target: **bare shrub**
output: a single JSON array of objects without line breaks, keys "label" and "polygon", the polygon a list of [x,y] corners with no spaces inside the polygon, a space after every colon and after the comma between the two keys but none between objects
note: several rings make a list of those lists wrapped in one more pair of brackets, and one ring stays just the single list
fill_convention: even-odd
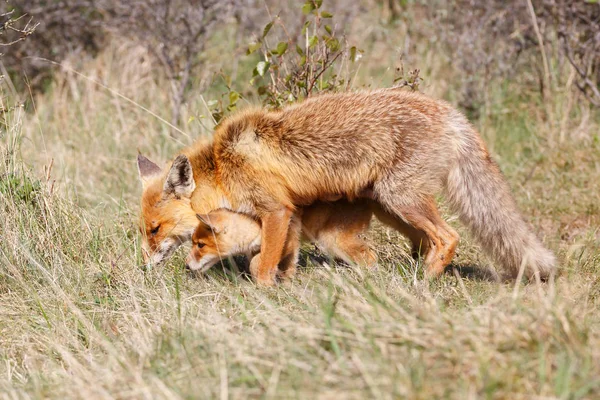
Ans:
[{"label": "bare shrub", "polygon": [[48,78],[52,65],[43,59],[48,59],[60,62],[68,53],[75,54],[79,53],[96,54],[103,42],[104,34],[102,27],[102,13],[94,7],[94,2],[85,0],[70,0],[58,2],[50,2],[43,0],[20,0],[11,7],[14,16],[27,16],[35,21],[38,32],[34,39],[21,42],[15,46],[3,57],[2,61],[7,71],[20,75],[25,75],[34,89],[42,88],[45,78]]},{"label": "bare shrub", "polygon": [[560,40],[561,47],[566,57],[577,73],[578,78],[575,84],[588,100],[597,107],[600,107],[600,3],[596,1],[579,2],[559,0],[547,0],[548,17],[553,20],[555,29]]},{"label": "bare shrub", "polygon": [[[600,97],[598,87],[600,72],[600,3],[593,1],[538,0],[529,2],[535,13],[532,17],[527,1],[520,2],[461,0],[450,2],[435,2],[424,5],[414,5],[413,8],[424,8],[428,19],[437,22],[432,27],[437,37],[446,45],[451,61],[461,73],[458,77],[462,83],[459,104],[468,111],[475,114],[484,101],[482,97],[485,92],[483,88],[495,78],[509,78],[513,80],[523,71],[532,69],[536,73],[539,90],[544,96],[549,90],[554,74],[550,73],[550,64],[561,66],[565,58],[576,70],[579,78],[577,86],[593,104],[598,105]],[[542,63],[538,62],[541,51],[550,59]],[[560,39],[560,46],[555,45]],[[561,52],[554,51],[559,47]]]},{"label": "bare shrub", "polygon": [[47,77],[51,64],[43,59],[60,62],[69,54],[80,52],[95,55],[107,34],[130,37],[145,45],[158,60],[171,84],[172,120],[175,125],[179,119],[181,105],[185,100],[191,79],[202,62],[202,52],[212,33],[220,29],[219,25],[228,21],[233,14],[234,6],[243,7],[245,0],[159,0],[124,2],[113,0],[71,0],[49,3],[43,0],[23,0],[16,9],[18,15],[26,13],[40,21],[40,29],[44,34],[21,47],[6,59],[7,69],[28,75],[33,81],[34,86]]},{"label": "bare shrub", "polygon": [[145,45],[160,62],[171,84],[172,113],[172,124],[178,124],[181,106],[185,100],[191,79],[203,61],[202,55],[209,37],[226,22],[232,18],[235,7],[243,7],[243,1],[227,0],[140,0],[131,2],[107,1],[101,7],[108,11],[111,20],[106,24],[115,32],[133,37]]},{"label": "bare shrub", "polygon": [[[8,2],[2,4],[6,9],[0,10],[0,37],[2,37],[2,41],[0,43],[0,48],[4,49],[22,41],[33,33],[39,24],[40,23],[33,22],[33,18],[25,14],[19,14],[15,13],[16,10],[9,5]],[[1,52],[0,56],[3,55]]]}]

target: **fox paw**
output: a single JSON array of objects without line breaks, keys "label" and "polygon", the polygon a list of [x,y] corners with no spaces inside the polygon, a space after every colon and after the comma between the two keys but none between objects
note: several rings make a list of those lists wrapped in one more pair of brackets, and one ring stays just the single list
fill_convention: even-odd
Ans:
[{"label": "fox paw", "polygon": [[366,248],[365,250],[361,252],[356,261],[359,266],[367,268],[372,268],[376,267],[378,259],[377,255],[374,251],[369,248]]},{"label": "fox paw", "polygon": [[295,266],[291,266],[284,270],[279,269],[277,273],[277,278],[280,283],[289,283],[295,274],[296,272],[296,268]]},{"label": "fox paw", "polygon": [[277,267],[265,269],[265,267],[261,268],[261,262],[260,253],[253,257],[250,263],[250,272],[254,280],[257,285],[270,287],[276,285],[276,279]]}]

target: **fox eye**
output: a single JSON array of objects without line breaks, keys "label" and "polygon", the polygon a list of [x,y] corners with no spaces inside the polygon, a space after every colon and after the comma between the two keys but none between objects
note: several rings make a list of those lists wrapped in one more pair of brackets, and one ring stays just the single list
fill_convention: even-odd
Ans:
[{"label": "fox eye", "polygon": [[151,236],[155,236],[158,232],[160,227],[160,225],[157,226],[150,231]]},{"label": "fox eye", "polygon": [[197,245],[198,248],[203,248],[205,245],[205,243],[200,243],[200,241]]}]

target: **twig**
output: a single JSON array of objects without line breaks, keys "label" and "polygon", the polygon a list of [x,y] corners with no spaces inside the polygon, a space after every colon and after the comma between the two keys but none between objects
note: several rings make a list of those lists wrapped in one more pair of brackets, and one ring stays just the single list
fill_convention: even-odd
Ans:
[{"label": "twig", "polygon": [[545,50],[543,38],[540,31],[537,19],[533,5],[531,0],[527,0],[528,7],[531,17],[534,29],[538,40],[538,44],[540,48],[541,56],[542,54],[544,72],[545,76],[545,80],[549,90],[550,86],[550,79],[551,79],[550,75],[549,66]]},{"label": "twig", "polygon": [[[565,52],[565,55],[570,63],[583,81],[586,86],[582,86],[580,82],[576,82],[576,86],[580,89],[589,101],[596,107],[600,107],[600,91],[596,85],[590,80],[588,76],[585,72],[581,70],[580,66],[576,63],[572,56],[572,50],[564,33],[559,34],[562,40]],[[587,93],[586,87],[592,91],[594,95],[594,99],[590,97],[588,91]]]}]

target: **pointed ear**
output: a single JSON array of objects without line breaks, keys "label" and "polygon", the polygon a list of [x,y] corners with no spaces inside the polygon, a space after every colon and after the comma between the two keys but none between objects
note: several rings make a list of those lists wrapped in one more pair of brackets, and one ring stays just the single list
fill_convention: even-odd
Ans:
[{"label": "pointed ear", "polygon": [[160,175],[162,172],[161,168],[157,165],[144,156],[138,153],[137,162],[139,176],[143,186],[146,186],[147,182],[151,179]]},{"label": "pointed ear", "polygon": [[210,214],[196,214],[197,219],[199,220],[201,225],[203,225],[205,229],[209,230],[216,234],[220,233],[220,229],[218,226],[215,222],[217,222],[215,220],[211,221]]},{"label": "pointed ear", "polygon": [[163,189],[164,193],[179,196],[190,197],[195,188],[195,184],[193,176],[192,166],[188,158],[184,155],[179,155],[174,161],[168,174]]}]

